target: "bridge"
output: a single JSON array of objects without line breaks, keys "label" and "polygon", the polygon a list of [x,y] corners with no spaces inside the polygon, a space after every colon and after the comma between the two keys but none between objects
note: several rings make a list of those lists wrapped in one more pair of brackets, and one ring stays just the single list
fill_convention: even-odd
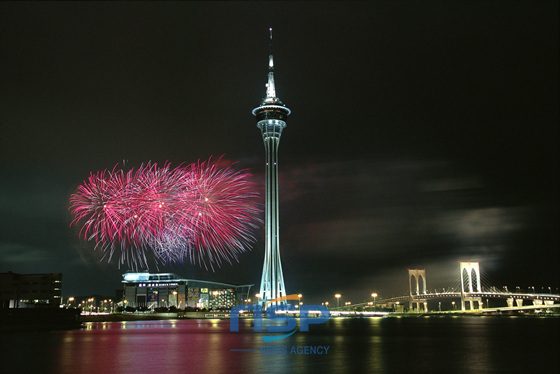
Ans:
[{"label": "bridge", "polygon": [[[506,287],[504,293],[494,286],[489,286],[485,291],[481,285],[481,275],[479,262],[463,261],[458,261],[460,274],[460,291],[442,292],[437,292],[431,293],[427,291],[426,276],[426,269],[408,269],[409,285],[409,295],[406,297],[396,298],[404,301],[408,301],[410,310],[416,303],[416,311],[423,309],[427,312],[427,304],[428,300],[453,298],[460,299],[461,310],[480,310],[484,309],[483,299],[505,299],[506,303],[502,308],[486,308],[487,311],[509,308],[520,308],[527,309],[560,307],[560,295],[549,293],[537,293],[509,292]],[[529,303],[533,305],[525,305]]]},{"label": "bridge", "polygon": [[[505,286],[503,291],[496,287],[488,284],[482,285],[481,278],[480,265],[478,261],[459,261],[459,282],[441,292],[436,291],[432,292],[428,291],[426,279],[426,269],[408,269],[409,287],[409,295],[377,300],[379,305],[384,304],[397,310],[408,304],[409,310],[428,312],[428,301],[433,300],[460,299],[460,311],[481,311],[485,312],[518,310],[560,308],[560,294],[552,294],[552,290],[549,286],[549,293],[537,293],[532,286],[533,292],[522,292],[518,287],[516,292],[510,292]],[[366,307],[372,303],[362,303],[349,305],[338,309],[344,310],[353,309],[359,307]],[[488,304],[490,299],[497,299],[502,301],[494,302],[491,309]],[[495,303],[502,304],[496,307]],[[453,300],[452,305],[456,306]]]}]

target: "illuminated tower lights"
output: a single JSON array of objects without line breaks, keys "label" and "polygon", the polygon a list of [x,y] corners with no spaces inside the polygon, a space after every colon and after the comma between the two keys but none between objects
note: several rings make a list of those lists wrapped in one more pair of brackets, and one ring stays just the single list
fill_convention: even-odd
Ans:
[{"label": "illuminated tower lights", "polygon": [[[261,131],[264,144],[266,157],[265,202],[265,253],[260,291],[262,305],[269,301],[286,295],[279,248],[279,212],[278,189],[278,149],[282,131],[286,126],[286,119],[291,112],[280,100],[276,95],[274,79],[274,66],[272,50],[272,29],[270,29],[270,45],[268,81],[266,85],[266,97],[261,101],[260,105],[252,111],[257,120],[257,126]],[[286,304],[285,300],[274,304]]]}]

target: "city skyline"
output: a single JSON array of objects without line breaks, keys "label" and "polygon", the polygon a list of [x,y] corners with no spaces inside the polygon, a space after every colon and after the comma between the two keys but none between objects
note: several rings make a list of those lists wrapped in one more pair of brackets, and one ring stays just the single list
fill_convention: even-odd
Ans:
[{"label": "city skyline", "polygon": [[[559,236],[558,205],[558,3],[552,2],[314,3],[0,3],[3,47],[0,52],[1,193],[0,272],[63,274],[63,295],[110,294],[119,286],[125,269],[105,262],[70,226],[69,195],[93,172],[122,163],[131,168],[150,161],[177,165],[222,156],[254,174],[263,194],[262,143],[250,113],[256,99],[262,97],[263,57],[269,53],[261,35],[271,26],[275,31],[275,46],[282,100],[293,110],[281,152],[280,189],[280,226],[284,275],[288,294],[301,292],[320,303],[338,292],[357,302],[374,291],[385,297],[408,291],[407,268],[426,268],[428,288],[444,287],[458,260],[480,261],[481,272],[508,286],[558,287]],[[264,237],[260,228],[252,251],[241,255],[237,264],[210,271],[190,265],[159,268],[189,278],[241,284],[259,284],[263,260]]]}]

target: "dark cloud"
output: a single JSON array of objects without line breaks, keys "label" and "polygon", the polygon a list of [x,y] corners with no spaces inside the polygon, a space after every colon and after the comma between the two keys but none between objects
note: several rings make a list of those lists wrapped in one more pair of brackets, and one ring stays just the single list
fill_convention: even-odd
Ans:
[{"label": "dark cloud", "polygon": [[20,244],[6,243],[0,243],[0,251],[3,261],[10,266],[21,268],[25,268],[27,266],[34,268],[40,263],[48,259],[49,257],[48,249],[44,248],[28,247]]},{"label": "dark cloud", "polygon": [[[433,288],[445,286],[445,277],[459,260],[481,261],[483,270],[492,273],[499,278],[508,273],[509,257],[518,250],[520,244],[516,239],[521,232],[528,232],[538,226],[546,230],[546,222],[535,221],[535,217],[548,209],[538,204],[514,204],[481,183],[478,176],[460,173],[453,163],[442,161],[414,161],[392,160],[367,163],[363,161],[335,162],[300,167],[295,166],[283,174],[283,179],[290,179],[290,183],[283,183],[285,194],[282,222],[285,258],[299,260],[296,266],[303,272],[307,264],[313,264],[324,271],[302,276],[308,283],[319,284],[321,288],[357,293],[369,284],[376,284],[388,292],[395,293],[406,284],[405,269],[409,267],[427,268]],[[538,257],[551,254],[550,249],[532,248],[532,256]],[[391,282],[381,281],[390,278]]]}]

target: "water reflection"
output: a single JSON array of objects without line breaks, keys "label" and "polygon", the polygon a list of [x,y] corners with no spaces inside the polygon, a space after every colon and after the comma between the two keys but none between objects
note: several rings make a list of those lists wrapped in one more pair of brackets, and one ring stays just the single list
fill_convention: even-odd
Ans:
[{"label": "water reflection", "polygon": [[[437,372],[447,368],[455,368],[461,371],[490,372],[501,371],[528,372],[538,360],[553,365],[560,364],[556,353],[560,348],[560,319],[469,317],[457,318],[334,318],[321,325],[312,325],[309,332],[298,332],[282,340],[266,343],[262,339],[263,332],[254,332],[250,320],[240,320],[240,332],[229,332],[229,320],[189,320],[92,323],[79,330],[32,333],[11,333],[0,336],[7,359],[3,361],[3,372],[72,373],[159,373],[166,372],[189,373],[279,373],[320,372],[353,373],[360,372]],[[292,349],[315,346],[329,347],[326,354],[292,354]],[[266,351],[268,345],[277,348]]]}]

